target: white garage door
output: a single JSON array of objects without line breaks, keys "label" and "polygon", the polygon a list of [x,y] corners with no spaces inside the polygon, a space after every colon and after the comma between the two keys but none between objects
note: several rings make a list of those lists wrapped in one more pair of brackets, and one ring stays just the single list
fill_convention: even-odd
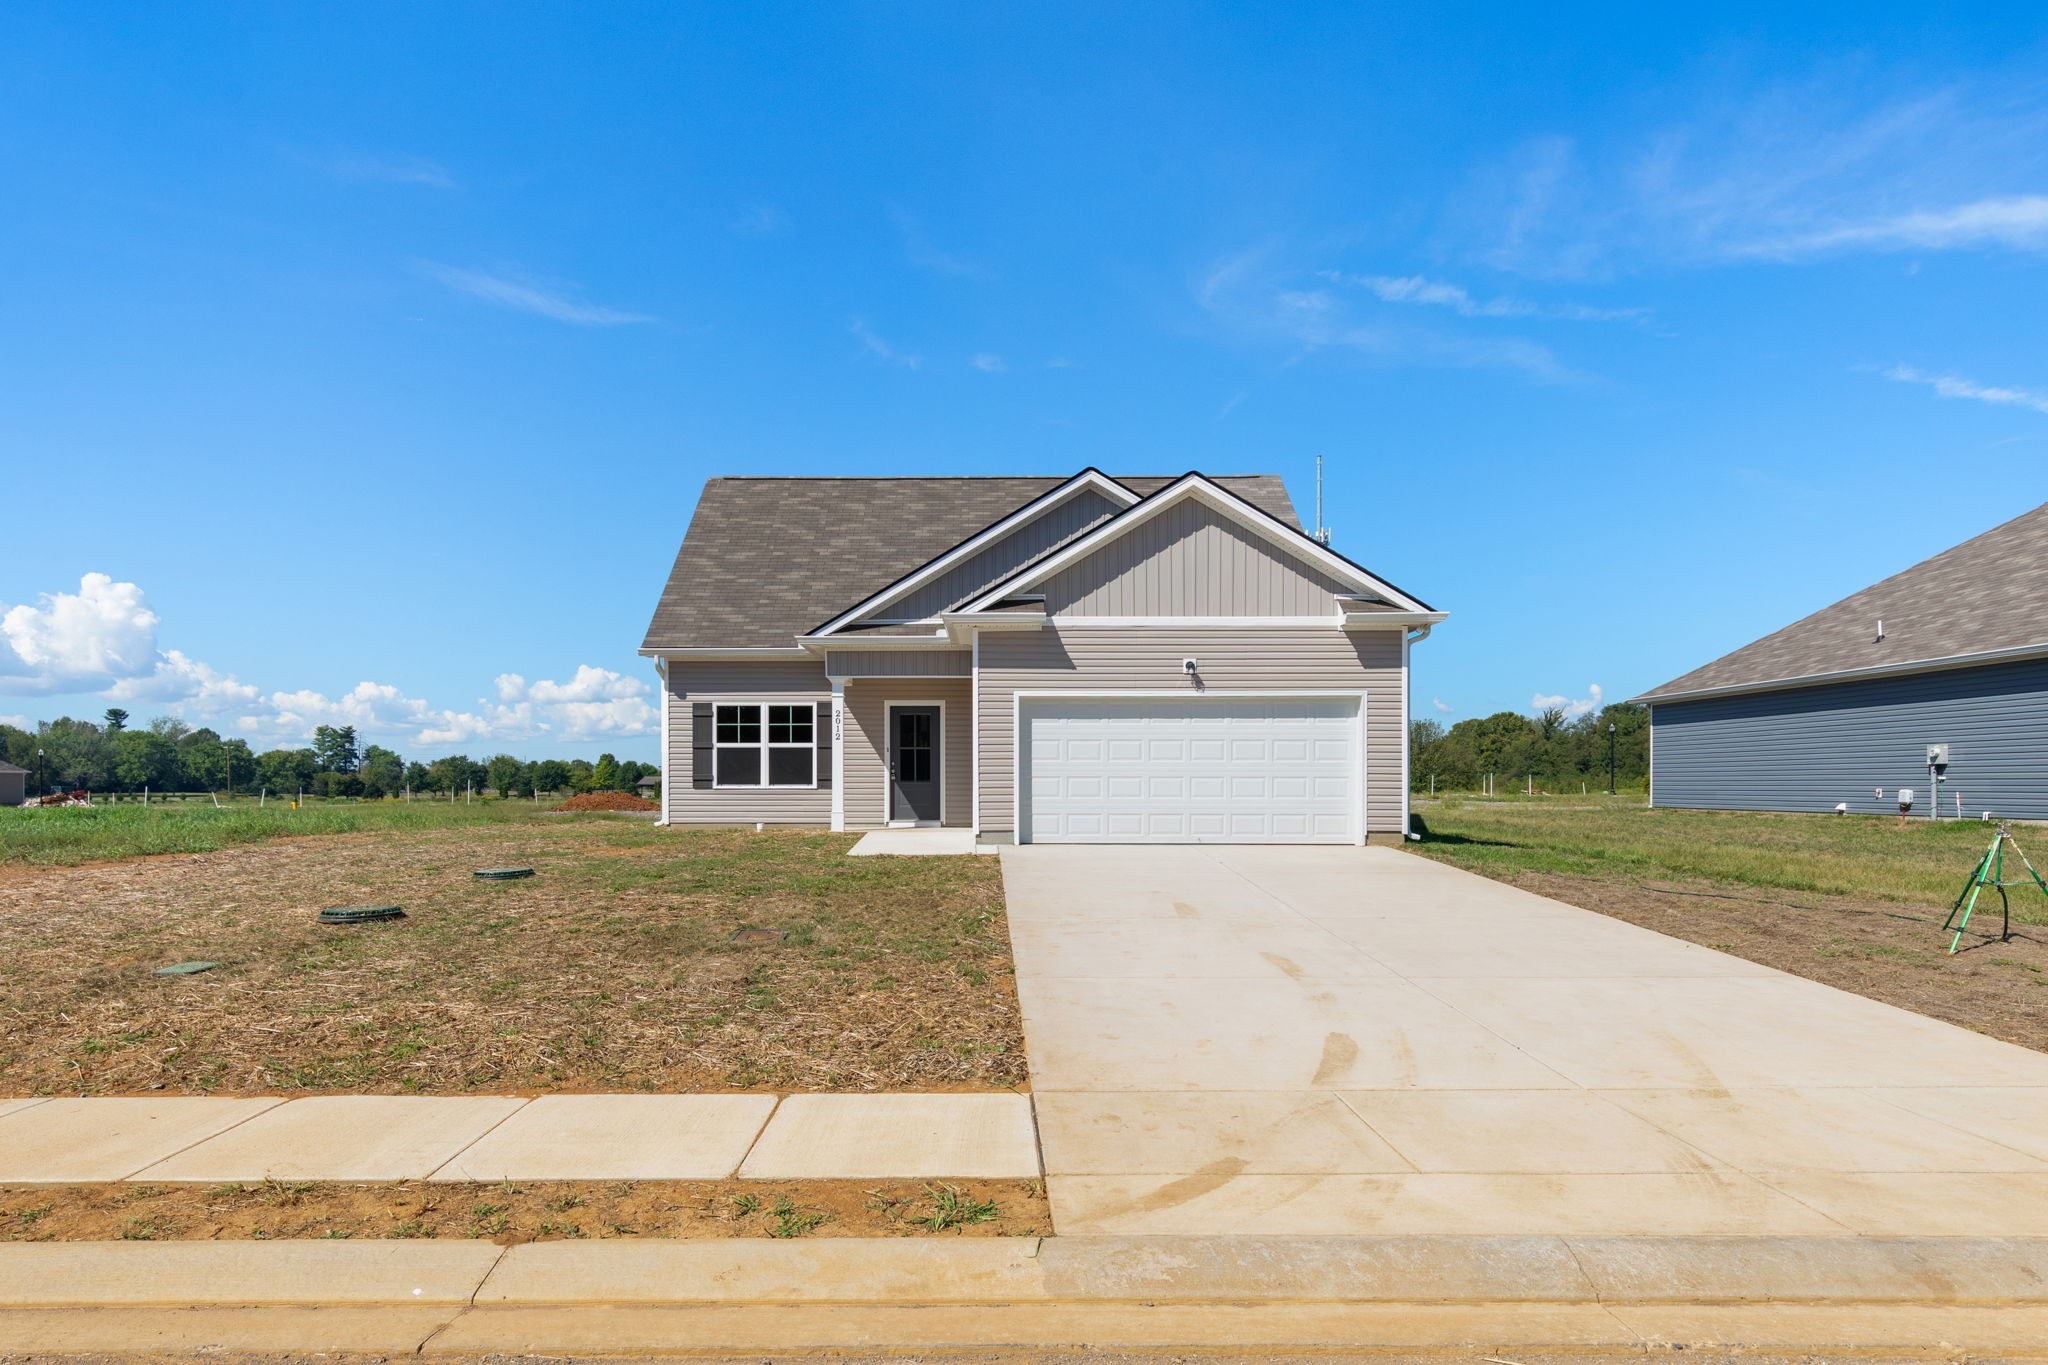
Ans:
[{"label": "white garage door", "polygon": [[1029,842],[1351,842],[1355,836],[1354,804],[1360,785],[1357,699],[1097,699],[1022,702],[1021,713],[1022,840]]}]

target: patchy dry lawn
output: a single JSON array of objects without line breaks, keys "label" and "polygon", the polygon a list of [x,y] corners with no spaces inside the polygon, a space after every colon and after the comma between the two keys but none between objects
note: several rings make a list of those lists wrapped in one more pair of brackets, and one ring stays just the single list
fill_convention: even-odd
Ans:
[{"label": "patchy dry lawn", "polygon": [[804,1181],[642,1181],[365,1184],[268,1181],[255,1184],[187,1185],[112,1184],[0,1186],[0,1241],[482,1238],[503,1243],[559,1239],[658,1238],[984,1236],[1046,1235],[1051,1226],[1042,1183],[1034,1181],[916,1182]]},{"label": "patchy dry lawn", "polygon": [[[276,840],[198,853],[65,868],[0,867],[0,1094],[592,1091],[995,1089],[1023,1084],[1025,1069],[998,870],[994,858],[844,858],[853,837],[815,832],[657,829],[626,817],[502,815],[489,821]],[[359,926],[321,927],[313,917],[325,905],[400,903],[407,919]],[[531,864],[535,878],[501,883],[475,881],[474,868]],[[192,958],[221,964],[200,976],[157,978],[153,969]]]},{"label": "patchy dry lawn", "polygon": [[[1952,901],[1992,836],[1990,825],[1897,822],[1851,817],[1607,808],[1557,801],[1490,804],[1469,801],[1419,806],[1430,834],[1410,850],[1556,899],[2022,1045],[2048,1052],[2048,912],[2048,899],[2032,888],[2012,888],[2013,937],[2001,942],[1997,893],[1985,892],[1959,954],[1950,957],[1941,927]],[[2014,835],[2048,875],[2048,830],[2021,826]]]}]

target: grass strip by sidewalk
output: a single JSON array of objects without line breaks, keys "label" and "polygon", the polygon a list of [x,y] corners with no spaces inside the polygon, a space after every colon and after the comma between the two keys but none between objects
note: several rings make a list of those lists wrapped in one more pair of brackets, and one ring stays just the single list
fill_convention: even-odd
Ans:
[{"label": "grass strip by sidewalk", "polygon": [[149,1185],[132,1183],[0,1186],[0,1241],[80,1241],[486,1239],[504,1243],[563,1239],[1025,1236],[1050,1234],[1051,1221],[1041,1181],[508,1181],[497,1183],[345,1183],[272,1180],[258,1183]]},{"label": "grass strip by sidewalk", "polygon": [[528,803],[498,800],[468,804],[432,800],[313,803],[294,811],[284,799],[263,803],[240,799],[217,808],[209,804],[36,807],[0,808],[0,865],[63,866],[164,854],[208,852],[289,837],[405,831],[613,817],[550,815]]}]

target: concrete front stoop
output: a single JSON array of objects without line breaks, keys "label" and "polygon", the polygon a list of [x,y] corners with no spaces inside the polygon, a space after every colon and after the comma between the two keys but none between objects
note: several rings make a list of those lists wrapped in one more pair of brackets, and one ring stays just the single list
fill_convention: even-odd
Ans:
[{"label": "concrete front stoop", "polygon": [[1681,1346],[1834,1353],[1984,1352],[2048,1358],[2048,1238],[1406,1237],[1097,1237],[1034,1239],[545,1242],[506,1248],[483,1242],[92,1243],[0,1244],[0,1355],[198,1351],[640,1354],[871,1349],[1096,1348],[1446,1349],[1643,1351]]}]

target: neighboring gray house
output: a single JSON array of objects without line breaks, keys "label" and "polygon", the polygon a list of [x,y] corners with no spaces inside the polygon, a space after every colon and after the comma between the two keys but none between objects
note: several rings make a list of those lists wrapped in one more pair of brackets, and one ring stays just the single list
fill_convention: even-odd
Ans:
[{"label": "neighboring gray house", "polygon": [[654,659],[665,693],[661,819],[667,824],[789,823],[857,829],[912,823],[972,828],[983,842],[1356,842],[1406,831],[1408,649],[1444,616],[1303,533],[1277,476],[1111,478],[1090,468],[1070,478],[720,478],[707,483],[640,652]]},{"label": "neighboring gray house", "polygon": [[1899,788],[1915,791],[1915,814],[1929,813],[1928,747],[1945,745],[1948,762],[1940,794],[1943,815],[1993,813],[2004,818],[2048,819],[2048,505],[2044,505],[1637,698],[1651,706],[1652,805],[1663,806],[1802,811],[1896,811]]},{"label": "neighboring gray house", "polygon": [[25,804],[28,770],[0,759],[0,806],[17,806]]}]

